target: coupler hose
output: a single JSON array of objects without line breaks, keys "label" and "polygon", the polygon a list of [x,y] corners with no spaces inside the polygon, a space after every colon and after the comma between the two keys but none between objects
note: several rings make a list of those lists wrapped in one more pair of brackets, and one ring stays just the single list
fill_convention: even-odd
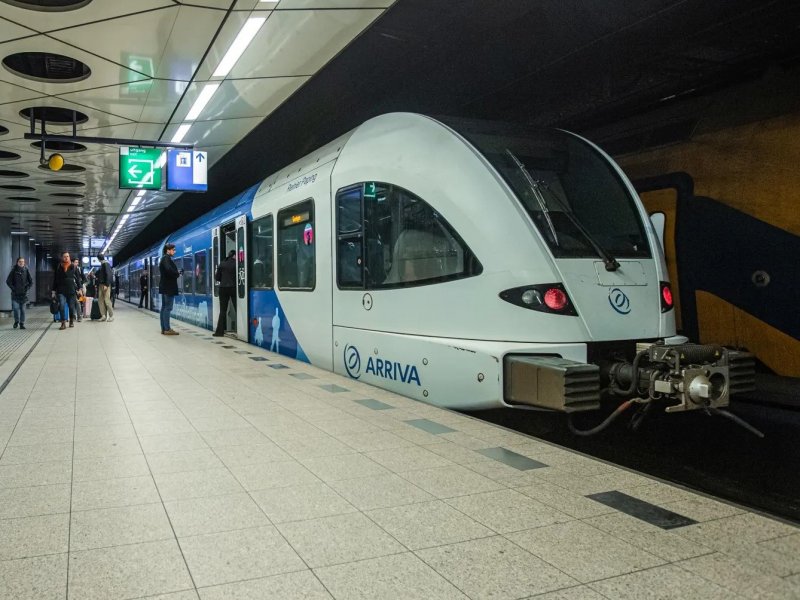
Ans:
[{"label": "coupler hose", "polygon": [[590,436],[599,433],[605,429],[625,411],[633,405],[636,402],[632,399],[624,402],[618,406],[616,410],[612,413],[602,422],[594,428],[586,430],[581,430],[576,428],[573,422],[573,416],[571,413],[568,418],[568,426],[570,431],[574,434],[580,436]]},{"label": "coupler hose", "polygon": [[736,415],[728,411],[709,406],[707,409],[711,414],[726,418],[732,421],[758,437],[764,439],[765,434]]}]

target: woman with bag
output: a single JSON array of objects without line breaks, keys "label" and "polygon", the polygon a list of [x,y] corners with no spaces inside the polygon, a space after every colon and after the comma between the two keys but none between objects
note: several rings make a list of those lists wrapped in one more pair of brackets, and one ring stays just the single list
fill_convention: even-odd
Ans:
[{"label": "woman with bag", "polygon": [[74,327],[74,322],[77,310],[76,282],[74,268],[70,260],[70,256],[69,252],[63,252],[61,256],[61,261],[55,269],[52,290],[52,295],[57,296],[59,301],[61,325],[60,330],[66,329],[66,319],[68,314],[69,320],[69,327]]}]

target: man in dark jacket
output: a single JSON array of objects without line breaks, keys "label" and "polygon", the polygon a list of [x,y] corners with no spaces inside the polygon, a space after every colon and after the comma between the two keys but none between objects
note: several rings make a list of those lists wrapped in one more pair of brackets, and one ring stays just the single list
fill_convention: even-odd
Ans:
[{"label": "man in dark jacket", "polygon": [[69,327],[74,327],[74,322],[77,312],[76,282],[74,268],[70,259],[69,252],[63,252],[61,256],[61,262],[56,266],[52,289],[52,294],[58,296],[61,319],[61,325],[60,330],[66,329],[65,320],[65,308],[69,308]]},{"label": "man in dark jacket", "polygon": [[216,327],[213,336],[218,337],[224,336],[228,307],[232,301],[234,310],[236,309],[236,282],[237,268],[235,256],[236,250],[230,250],[226,259],[219,264],[215,273],[215,280],[219,282],[219,290],[220,310]]},{"label": "man in dark jacket", "polygon": [[180,335],[175,331],[170,328],[170,314],[173,307],[175,297],[179,294],[177,281],[179,276],[182,274],[182,270],[179,271],[172,258],[175,253],[175,244],[169,243],[164,246],[164,253],[159,263],[159,271],[160,275],[159,290],[162,299],[160,312],[161,328],[162,335]]},{"label": "man in dark jacket", "polygon": [[13,328],[25,329],[25,307],[28,301],[27,295],[28,291],[32,285],[33,281],[29,271],[25,265],[25,258],[19,257],[15,265],[10,272],[6,280],[7,284],[11,290],[12,307],[14,318]]},{"label": "man in dark jacket", "polygon": [[142,308],[144,304],[144,308],[148,308],[149,302],[149,295],[148,276],[146,271],[141,274],[139,278],[140,290],[140,298],[138,307]]},{"label": "man in dark jacket", "polygon": [[101,321],[113,322],[114,314],[111,298],[111,287],[114,281],[112,268],[102,252],[96,255],[101,264],[96,273],[98,301],[101,317]]}]

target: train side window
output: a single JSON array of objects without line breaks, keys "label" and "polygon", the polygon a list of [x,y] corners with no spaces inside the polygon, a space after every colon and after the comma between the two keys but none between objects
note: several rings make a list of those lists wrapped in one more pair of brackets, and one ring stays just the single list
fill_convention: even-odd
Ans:
[{"label": "train side window", "polygon": [[273,215],[268,215],[252,222],[250,232],[250,256],[252,260],[250,264],[250,288],[255,289],[273,289],[273,262],[274,228]]},{"label": "train side window", "polygon": [[363,234],[363,223],[362,208],[363,202],[362,185],[341,190],[337,195],[337,283],[341,289],[363,289],[364,285]]},{"label": "train side window", "polygon": [[280,289],[312,291],[315,287],[315,254],[316,237],[313,200],[310,199],[283,209],[278,214],[278,285]]},{"label": "train side window", "polygon": [[195,289],[195,293],[199,295],[207,295],[206,281],[207,282],[206,250],[195,252],[194,257],[195,268],[194,266]]},{"label": "train side window", "polygon": [[366,182],[359,185],[341,189],[337,194],[337,280],[341,289],[378,289],[432,284],[476,275],[482,272],[481,264],[454,229],[431,205],[407,190],[390,184],[375,182]]},{"label": "train side window", "polygon": [[183,258],[182,268],[185,270],[182,278],[183,284],[183,292],[188,295],[193,293],[194,265],[193,256],[190,254],[186,254]]}]

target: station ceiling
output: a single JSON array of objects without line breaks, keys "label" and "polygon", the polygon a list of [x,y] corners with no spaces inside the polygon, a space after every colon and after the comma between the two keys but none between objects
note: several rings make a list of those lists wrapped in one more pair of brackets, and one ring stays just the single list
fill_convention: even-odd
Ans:
[{"label": "station ceiling", "polygon": [[[27,79],[6,68],[0,70],[0,124],[10,130],[0,137],[0,150],[21,156],[1,161],[0,171],[17,171],[25,176],[0,177],[0,185],[28,186],[34,190],[0,189],[0,216],[8,215],[38,239],[73,249],[88,236],[103,238],[119,230],[109,249],[121,258],[152,243],[266,176],[373,116],[396,110],[564,127],[583,132],[601,131],[613,143],[615,125],[685,104],[688,100],[796,67],[800,49],[800,3],[788,0],[607,0],[603,2],[512,0],[282,0],[273,3],[254,0],[113,0],[77,0],[81,7],[65,12],[42,12],[19,7],[25,4],[59,4],[63,0],[0,0],[0,59],[19,52],[56,53],[85,63],[93,73],[86,79],[61,84]],[[87,115],[77,134],[171,140],[182,123],[192,124],[183,140],[210,152],[209,192],[205,194],[146,193],[128,213],[136,194],[117,190],[117,148],[91,145],[83,152],[65,155],[68,163],[86,170],[55,173],[39,169],[39,151],[22,138],[29,125],[22,111],[34,107],[57,107],[77,110]],[[213,76],[228,48],[250,18],[265,18],[248,47],[227,75]],[[219,87],[196,119],[186,117],[207,84],[217,82]],[[52,182],[65,180],[82,184],[67,189]],[[66,199],[53,193],[77,193],[83,197]]]}]

